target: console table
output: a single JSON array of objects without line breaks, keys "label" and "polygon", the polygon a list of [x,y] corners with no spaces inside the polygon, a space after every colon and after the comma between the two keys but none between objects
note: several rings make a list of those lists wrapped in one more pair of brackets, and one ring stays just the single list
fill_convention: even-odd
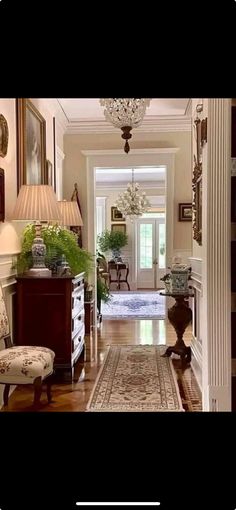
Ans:
[{"label": "console table", "polygon": [[188,304],[185,300],[191,297],[194,297],[194,293],[190,292],[182,293],[173,293],[165,291],[161,291],[159,295],[165,296],[169,296],[174,298],[176,302],[172,307],[168,309],[168,318],[175,330],[177,335],[177,340],[174,346],[169,346],[163,356],[169,357],[173,353],[180,355],[182,363],[191,363],[191,348],[185,345],[183,338],[184,333],[187,327],[192,320],[192,311]]},{"label": "console table", "polygon": [[[109,281],[109,288],[111,283],[116,283],[117,285],[117,289],[120,290],[120,283],[126,283],[129,291],[130,291],[130,286],[128,282],[129,268],[128,264],[123,262],[110,262],[108,263]],[[111,271],[115,271],[115,278],[112,279]],[[122,269],[125,273],[125,275],[123,279],[122,278]]]}]

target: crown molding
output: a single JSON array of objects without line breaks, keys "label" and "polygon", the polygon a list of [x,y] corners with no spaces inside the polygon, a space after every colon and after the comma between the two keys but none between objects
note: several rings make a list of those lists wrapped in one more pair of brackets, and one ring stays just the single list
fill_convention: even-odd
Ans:
[{"label": "crown molding", "polygon": [[[176,147],[174,148],[160,148],[138,149],[132,149],[132,155],[153,154],[174,154],[178,152],[180,148]],[[124,155],[124,150],[122,149],[107,149],[105,150],[81,150],[81,153],[85,156],[94,156],[113,155]]]},{"label": "crown molding", "polygon": [[50,112],[52,116],[55,116],[57,125],[62,129],[63,133],[64,134],[65,134],[67,127],[68,123],[68,119],[65,114],[57,98],[47,98],[45,104],[45,108]]},{"label": "crown molding", "polygon": [[[129,181],[128,180],[125,182],[102,182],[96,181],[96,188],[101,191],[102,190],[111,191],[115,189],[122,190],[126,189]],[[160,190],[165,192],[165,184],[164,182],[162,186],[160,182],[154,181],[149,181],[151,182],[145,181],[138,181],[142,189],[151,189]]]},{"label": "crown molding", "polygon": [[65,156],[65,153],[59,148],[61,147],[56,146],[56,153],[58,157],[62,160],[64,160]]},{"label": "crown molding", "polygon": [[[135,132],[143,133],[147,132],[162,132],[185,131],[191,131],[191,125],[192,123],[191,116],[185,116],[178,115],[169,117],[163,116],[154,116],[150,117],[146,116],[143,121],[141,126],[134,128]],[[82,120],[67,121],[66,132],[65,134],[95,134],[100,133],[104,134],[115,133],[119,133],[121,130],[115,127],[104,119],[100,120],[94,119],[86,120],[84,119]]]},{"label": "crown molding", "polygon": [[190,98],[187,105],[185,112],[185,116],[190,117],[190,121],[192,117],[192,98]]}]

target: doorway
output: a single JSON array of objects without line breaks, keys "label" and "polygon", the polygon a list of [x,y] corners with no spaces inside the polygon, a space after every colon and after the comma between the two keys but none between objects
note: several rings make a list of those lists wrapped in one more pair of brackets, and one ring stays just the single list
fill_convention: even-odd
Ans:
[{"label": "doorway", "polygon": [[165,213],[156,213],[155,217],[145,218],[143,217],[137,221],[137,289],[157,289],[163,287],[161,280],[160,280],[164,275],[166,271],[166,234]]}]

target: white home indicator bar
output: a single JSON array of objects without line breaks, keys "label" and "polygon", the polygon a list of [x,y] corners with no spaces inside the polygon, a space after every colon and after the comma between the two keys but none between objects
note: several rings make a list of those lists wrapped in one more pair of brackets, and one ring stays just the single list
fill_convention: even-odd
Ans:
[{"label": "white home indicator bar", "polygon": [[159,506],[160,504],[160,502],[76,502],[76,505],[79,506]]}]

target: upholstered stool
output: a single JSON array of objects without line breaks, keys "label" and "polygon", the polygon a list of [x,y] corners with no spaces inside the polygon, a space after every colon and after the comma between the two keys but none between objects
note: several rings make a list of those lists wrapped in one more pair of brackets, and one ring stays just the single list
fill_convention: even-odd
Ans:
[{"label": "upholstered stool", "polygon": [[45,347],[35,346],[13,346],[11,341],[9,323],[2,291],[2,288],[0,284],[0,339],[5,343],[5,349],[0,350],[0,383],[5,385],[3,397],[5,407],[8,403],[8,398],[11,385],[26,384],[34,384],[34,404],[37,405],[39,404],[42,391],[42,383],[45,381],[47,385],[47,393],[48,401],[51,402],[51,376],[53,373],[53,366],[55,355],[53,351]]},{"label": "upholstered stool", "polygon": [[42,384],[45,379],[47,384],[47,391],[48,403],[51,399],[51,376],[53,372],[53,365],[55,353],[48,348],[35,346],[21,346],[17,347],[11,347],[0,351],[0,384],[5,384],[4,395],[4,405],[8,405],[8,398],[10,387],[11,385],[26,384],[34,384],[34,404],[37,405],[39,403],[42,391]]}]

